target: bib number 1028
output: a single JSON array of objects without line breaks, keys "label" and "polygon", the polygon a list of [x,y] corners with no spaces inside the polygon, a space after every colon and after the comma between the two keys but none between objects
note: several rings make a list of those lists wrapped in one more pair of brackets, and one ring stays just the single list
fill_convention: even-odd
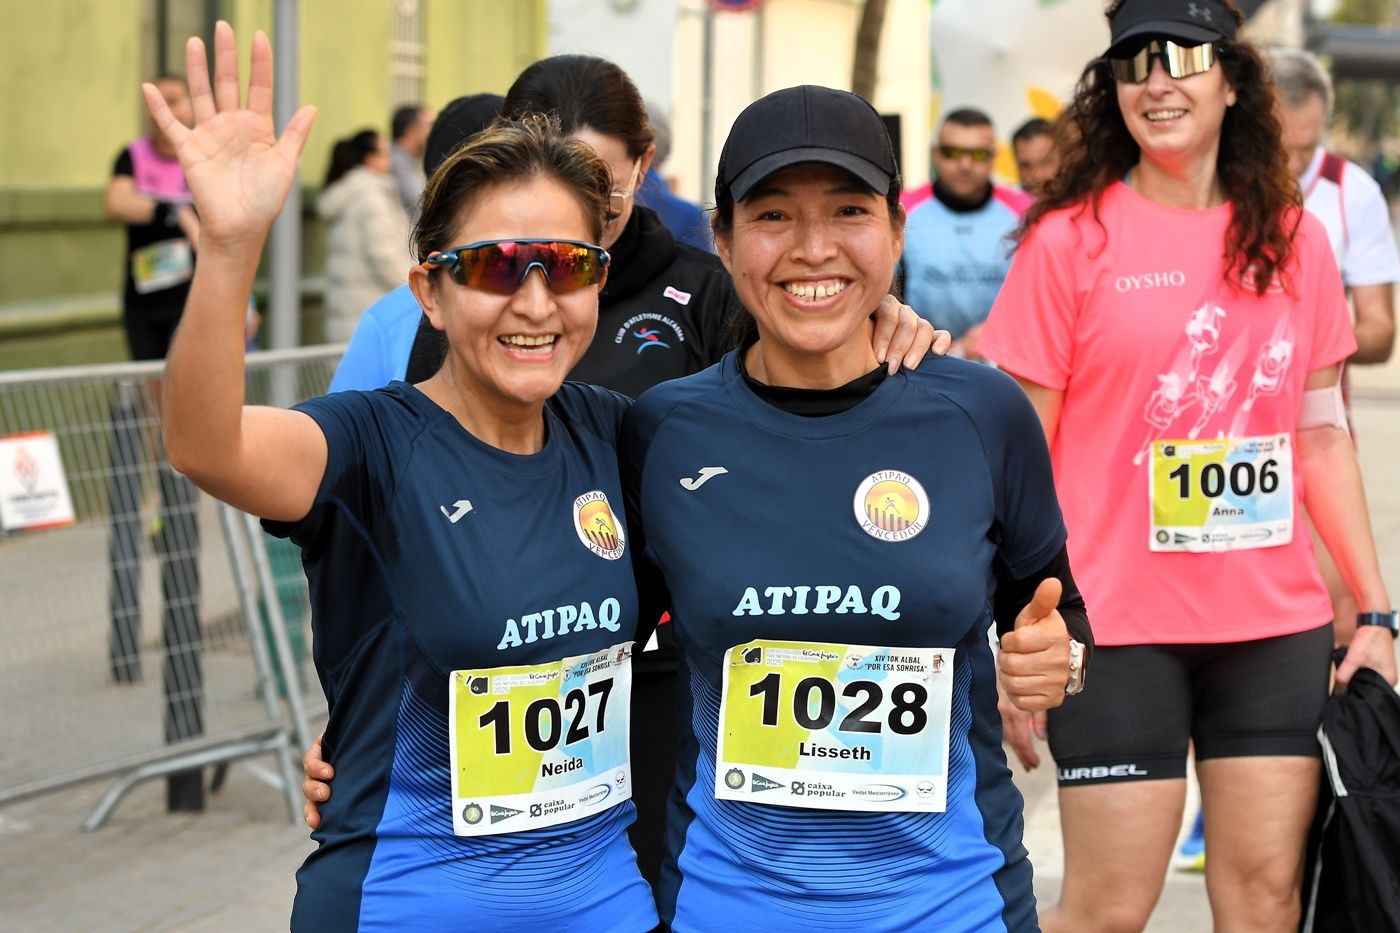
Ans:
[{"label": "bib number 1028", "polygon": [[[836,728],[839,732],[877,734],[887,725],[890,731],[899,735],[914,735],[922,732],[928,723],[927,705],[929,694],[927,688],[917,683],[899,683],[890,693],[891,708],[885,720],[868,718],[881,706],[885,698],[882,686],[875,681],[857,680],[845,683],[841,690],[841,697],[848,700],[860,699]],[[815,731],[826,730],[835,719],[837,708],[836,686],[829,679],[811,676],[798,681],[792,697],[791,710],[793,718],[801,728]],[[762,725],[778,726],[781,689],[781,674],[771,672],[749,687],[749,696],[763,698]]]},{"label": "bib number 1028", "polygon": [[[1196,474],[1195,484],[1206,498],[1219,498],[1227,489],[1237,497],[1247,497],[1257,492],[1269,495],[1278,489],[1280,480],[1277,461],[1271,458],[1263,461],[1257,469],[1252,461],[1239,461],[1232,464],[1227,469],[1225,464],[1214,462],[1204,464]],[[1192,464],[1186,461],[1169,473],[1167,477],[1178,481],[1178,494],[1181,499],[1192,499]]]},{"label": "bib number 1028", "polygon": [[[526,705],[523,719],[524,737],[530,748],[537,752],[548,752],[563,744],[575,744],[605,730],[607,704],[613,685],[612,677],[567,691],[562,704],[551,696],[535,700]],[[511,702],[502,699],[478,717],[481,729],[494,728],[494,754],[508,756],[511,752]],[[590,733],[588,709],[593,698],[597,700]],[[567,728],[563,727],[567,715]]]}]

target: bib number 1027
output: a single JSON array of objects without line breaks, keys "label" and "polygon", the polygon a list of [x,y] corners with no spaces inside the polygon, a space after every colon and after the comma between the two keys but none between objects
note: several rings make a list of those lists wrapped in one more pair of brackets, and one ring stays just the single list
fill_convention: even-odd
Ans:
[{"label": "bib number 1027", "polygon": [[[855,680],[842,684],[841,697],[848,700],[860,699],[836,727],[838,732],[878,734],[886,727],[896,735],[916,735],[928,725],[928,690],[922,684],[906,682],[896,685],[888,697],[892,705],[884,720],[871,717],[886,699],[882,686],[875,681]],[[798,682],[792,696],[791,710],[794,721],[804,729],[818,731],[827,729],[835,719],[837,708],[836,686],[826,678],[809,676]],[[763,705],[761,723],[774,728],[779,722],[782,674],[771,672],[749,687],[749,697],[761,697]]]},{"label": "bib number 1027", "polygon": [[[1263,461],[1258,468],[1250,461],[1236,461],[1227,468],[1225,464],[1214,462],[1204,464],[1195,475],[1195,484],[1206,498],[1219,498],[1227,489],[1237,497],[1248,497],[1256,492],[1271,494],[1278,489],[1280,480],[1277,460],[1271,458]],[[1184,462],[1168,474],[1168,478],[1178,481],[1178,494],[1181,499],[1192,499],[1193,474],[1191,462]]]},{"label": "bib number 1027", "polygon": [[[604,731],[607,705],[613,685],[613,678],[607,678],[567,691],[562,703],[551,697],[536,699],[525,706],[523,728],[526,743],[536,752],[548,752],[558,747],[562,741],[565,745],[575,744]],[[501,699],[478,717],[481,729],[494,729],[494,754],[508,756],[511,752],[511,701]],[[594,706],[590,732],[589,706]]]}]

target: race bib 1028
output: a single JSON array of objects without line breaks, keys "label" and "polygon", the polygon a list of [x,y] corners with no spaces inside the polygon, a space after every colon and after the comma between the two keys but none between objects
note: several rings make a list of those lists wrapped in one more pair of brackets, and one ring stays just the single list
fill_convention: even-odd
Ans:
[{"label": "race bib 1028", "polygon": [[756,640],[730,648],[724,660],[715,788],[716,798],[790,807],[893,812],[942,812],[946,807],[948,740],[954,654],[951,648],[897,648],[805,642]]},{"label": "race bib 1028", "polygon": [[454,834],[478,836],[529,830],[560,824],[594,814],[631,799],[629,746],[632,645],[625,643],[594,653],[541,664],[451,672],[449,687],[449,736]]}]

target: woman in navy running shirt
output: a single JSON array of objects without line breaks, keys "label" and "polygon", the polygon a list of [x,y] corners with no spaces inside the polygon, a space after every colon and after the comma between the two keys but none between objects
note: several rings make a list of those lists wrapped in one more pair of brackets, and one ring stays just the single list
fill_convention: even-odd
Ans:
[{"label": "woman in navy running shirt", "polygon": [[244,406],[242,321],[263,244],[291,184],[315,112],[303,107],[277,139],[271,117],[272,58],[266,36],[255,36],[247,108],[240,107],[233,32],[219,23],[212,92],[202,44],[191,39],[188,58],[197,126],[181,127],[152,85],[144,88],[155,121],[173,139],[203,221],[200,264],[167,368],[163,427],[171,463],[211,494],[256,515],[301,546],[311,594],[316,665],[331,711],[323,742],[339,768],[338,792],[298,879],[293,929],[458,929],[466,921],[481,930],[652,930],[658,918],[625,832],[634,815],[627,747],[631,655],[639,609],[618,480],[616,438],[627,399],[602,389],[562,381],[592,341],[609,256],[599,245],[612,183],[606,164],[544,117],[496,126],[449,157],[425,191],[409,277],[416,296],[450,345],[443,367],[425,383],[321,397],[289,410]]},{"label": "woman in navy running shirt", "polygon": [[1090,630],[1069,570],[1048,455],[1033,408],[1011,378],[967,361],[938,358],[914,373],[887,375],[869,350],[869,311],[887,290],[904,241],[899,174],[880,117],[866,101],[843,91],[806,85],[769,94],[740,114],[722,151],[716,183],[715,244],[755,325],[740,348],[706,371],[650,389],[627,413],[621,442],[633,546],[658,569],[638,576],[642,588],[664,581],[681,656],[681,748],[668,817],[668,853],[657,895],[662,922],[679,933],[740,928],[765,930],[970,931],[1035,929],[1035,902],[1022,834],[1022,802],[1005,763],[997,705],[998,668],[987,638],[994,621],[1001,636],[1000,675],[1013,702],[1026,711],[1053,707],[1081,686]]}]

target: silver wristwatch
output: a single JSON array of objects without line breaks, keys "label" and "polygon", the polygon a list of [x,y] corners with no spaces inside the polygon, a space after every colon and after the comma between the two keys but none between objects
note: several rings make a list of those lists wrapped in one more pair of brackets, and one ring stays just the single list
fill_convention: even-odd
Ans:
[{"label": "silver wristwatch", "polygon": [[1065,691],[1067,696],[1077,695],[1084,689],[1085,677],[1084,663],[1085,659],[1085,646],[1072,638],[1069,643],[1070,650],[1069,677]]}]

